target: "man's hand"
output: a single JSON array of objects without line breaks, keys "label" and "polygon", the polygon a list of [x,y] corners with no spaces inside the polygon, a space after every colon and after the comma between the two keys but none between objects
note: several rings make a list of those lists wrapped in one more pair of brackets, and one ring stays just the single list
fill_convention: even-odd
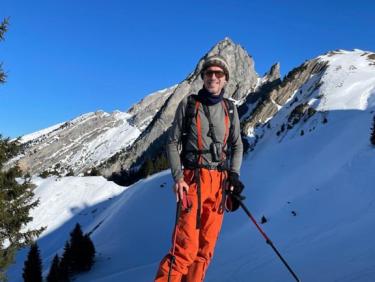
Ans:
[{"label": "man's hand", "polygon": [[232,212],[236,211],[240,206],[240,200],[244,200],[246,198],[240,194],[242,193],[244,187],[243,183],[239,180],[239,176],[237,173],[233,172],[229,172],[228,176],[229,188],[229,192],[227,197],[226,200],[225,206],[227,211]]},{"label": "man's hand", "polygon": [[228,179],[229,185],[229,189],[233,194],[237,195],[241,195],[242,191],[243,191],[244,187],[243,183],[239,180],[239,176],[237,173],[233,172],[229,172]]},{"label": "man's hand", "polygon": [[177,203],[180,199],[182,202],[184,195],[184,191],[188,192],[189,188],[189,185],[185,182],[183,178],[181,178],[181,179],[176,182],[175,181],[174,188],[174,192],[176,195],[176,201]]}]

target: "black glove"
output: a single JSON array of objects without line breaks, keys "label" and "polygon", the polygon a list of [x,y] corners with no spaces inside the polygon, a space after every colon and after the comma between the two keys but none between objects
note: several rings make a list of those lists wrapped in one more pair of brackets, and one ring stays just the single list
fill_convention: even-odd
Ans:
[{"label": "black glove", "polygon": [[230,171],[228,177],[229,187],[233,186],[233,191],[231,191],[232,194],[240,196],[242,192],[245,187],[243,183],[239,180],[239,176],[238,173]]},{"label": "black glove", "polygon": [[233,185],[233,191],[229,190],[225,192],[227,193],[226,198],[225,207],[227,211],[232,212],[236,211],[239,208],[240,204],[239,199],[244,201],[245,197],[241,195],[242,191],[243,191],[244,187],[243,183],[239,180],[239,176],[238,173],[233,172],[229,172],[228,178],[229,188]]}]

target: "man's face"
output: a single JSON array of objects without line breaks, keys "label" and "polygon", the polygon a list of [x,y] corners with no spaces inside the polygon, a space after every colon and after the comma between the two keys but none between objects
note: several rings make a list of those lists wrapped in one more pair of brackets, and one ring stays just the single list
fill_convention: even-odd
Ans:
[{"label": "man's face", "polygon": [[226,77],[224,71],[221,67],[217,66],[210,66],[205,70],[203,75],[204,85],[205,89],[212,94],[216,95],[220,94],[223,87],[225,86],[226,82]]}]

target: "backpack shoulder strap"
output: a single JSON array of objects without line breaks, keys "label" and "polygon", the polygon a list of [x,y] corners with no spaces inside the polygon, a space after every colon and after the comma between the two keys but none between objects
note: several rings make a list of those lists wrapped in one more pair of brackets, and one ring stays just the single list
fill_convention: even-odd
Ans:
[{"label": "backpack shoulder strap", "polygon": [[193,94],[192,94],[188,96],[187,103],[185,109],[185,115],[182,124],[182,129],[181,134],[182,134],[181,138],[182,144],[182,149],[184,152],[186,142],[191,132],[191,125],[196,114],[195,106],[197,98],[197,95]]},{"label": "backpack shoulder strap", "polygon": [[192,120],[195,116],[196,115],[195,108],[195,104],[197,99],[197,95],[193,94],[192,94],[188,96],[187,104],[185,110],[185,116],[183,122],[182,134],[187,134],[190,130],[190,125],[192,124]]},{"label": "backpack shoulder strap", "polygon": [[230,130],[229,137],[233,136],[234,124],[234,110],[235,106],[233,102],[234,101],[229,100],[228,98],[224,98],[224,101],[226,106],[228,110],[230,122]]}]

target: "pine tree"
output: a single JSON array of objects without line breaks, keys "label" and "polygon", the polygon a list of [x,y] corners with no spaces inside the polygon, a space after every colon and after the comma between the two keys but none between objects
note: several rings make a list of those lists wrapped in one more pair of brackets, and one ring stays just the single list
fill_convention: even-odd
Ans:
[{"label": "pine tree", "polygon": [[147,159],[147,160],[145,163],[144,162],[141,170],[143,172],[141,173],[143,177],[146,177],[153,174],[155,169],[154,166],[153,161],[151,159]]},{"label": "pine tree", "polygon": [[68,282],[70,281],[71,269],[71,247],[69,242],[67,240],[64,247],[64,251],[59,265],[60,277],[61,281]]},{"label": "pine tree", "polygon": [[70,234],[70,243],[69,241],[70,249],[70,269],[72,273],[76,273],[90,270],[94,262],[95,252],[95,248],[88,234],[84,235],[81,228],[80,224],[77,223],[73,230]]},{"label": "pine tree", "polygon": [[371,144],[375,146],[375,115],[373,118],[373,122],[371,132],[370,140]]},{"label": "pine tree", "polygon": [[60,274],[60,259],[58,255],[56,254],[52,262],[47,278],[47,282],[58,282],[63,281]]},{"label": "pine tree", "polygon": [[96,253],[94,245],[91,239],[88,234],[85,234],[83,238],[82,252],[83,262],[82,269],[83,271],[87,271],[91,269],[91,268],[94,263],[95,253]]},{"label": "pine tree", "polygon": [[[22,230],[25,225],[33,219],[29,215],[29,211],[38,205],[39,201],[33,199],[33,186],[29,181],[29,179],[24,179],[23,184],[16,181],[16,177],[21,177],[21,171],[17,166],[9,169],[6,171],[1,171],[2,166],[2,162],[0,162],[0,282],[5,276],[5,270],[13,261],[16,250],[29,244],[45,229],[43,228],[32,230]],[[9,141],[0,137],[0,159],[6,156],[5,159],[8,159],[7,152],[4,153],[4,148],[8,148]]]},{"label": "pine tree", "polygon": [[59,281],[70,281],[70,276],[77,273],[90,270],[94,262],[95,252],[95,248],[89,236],[83,234],[80,224],[77,223],[75,227],[70,234],[70,240],[66,242],[63,255],[58,267],[59,277]]},{"label": "pine tree", "polygon": [[[13,262],[15,253],[18,248],[31,244],[34,238],[38,236],[43,230],[43,228],[35,230],[21,231],[22,228],[33,219],[29,215],[29,210],[37,206],[38,201],[33,200],[32,184],[26,178],[22,184],[16,181],[16,177],[21,177],[21,170],[16,166],[7,170],[3,170],[3,164],[18,153],[19,149],[19,145],[18,141],[10,142],[9,138],[3,138],[0,133],[0,281],[7,279],[5,273],[8,266]],[[8,20],[4,19],[0,24],[0,41],[4,40],[4,35],[8,28]],[[6,79],[6,75],[2,69],[2,65],[0,62],[0,84],[4,83]]]},{"label": "pine tree", "polygon": [[[8,28],[8,23],[9,25],[8,19],[4,19],[0,24],[0,41],[3,41],[4,39],[4,34],[7,32]],[[2,68],[2,63],[0,63],[0,84],[5,83],[6,79],[6,74],[4,72]]]},{"label": "pine tree", "polygon": [[162,154],[157,155],[154,166],[154,173],[156,173],[166,169],[170,167],[169,166],[168,160],[165,154],[164,153],[160,153]]},{"label": "pine tree", "polygon": [[42,282],[42,264],[40,256],[40,252],[37,243],[33,243],[35,244],[32,244],[26,260],[24,264],[23,273],[23,278],[25,282]]},{"label": "pine tree", "polygon": [[71,233],[70,234],[71,257],[71,268],[73,273],[76,273],[82,271],[84,263],[83,257],[82,254],[82,248],[84,243],[84,239],[83,233],[81,229],[81,227],[79,223],[77,223],[75,227]]}]

